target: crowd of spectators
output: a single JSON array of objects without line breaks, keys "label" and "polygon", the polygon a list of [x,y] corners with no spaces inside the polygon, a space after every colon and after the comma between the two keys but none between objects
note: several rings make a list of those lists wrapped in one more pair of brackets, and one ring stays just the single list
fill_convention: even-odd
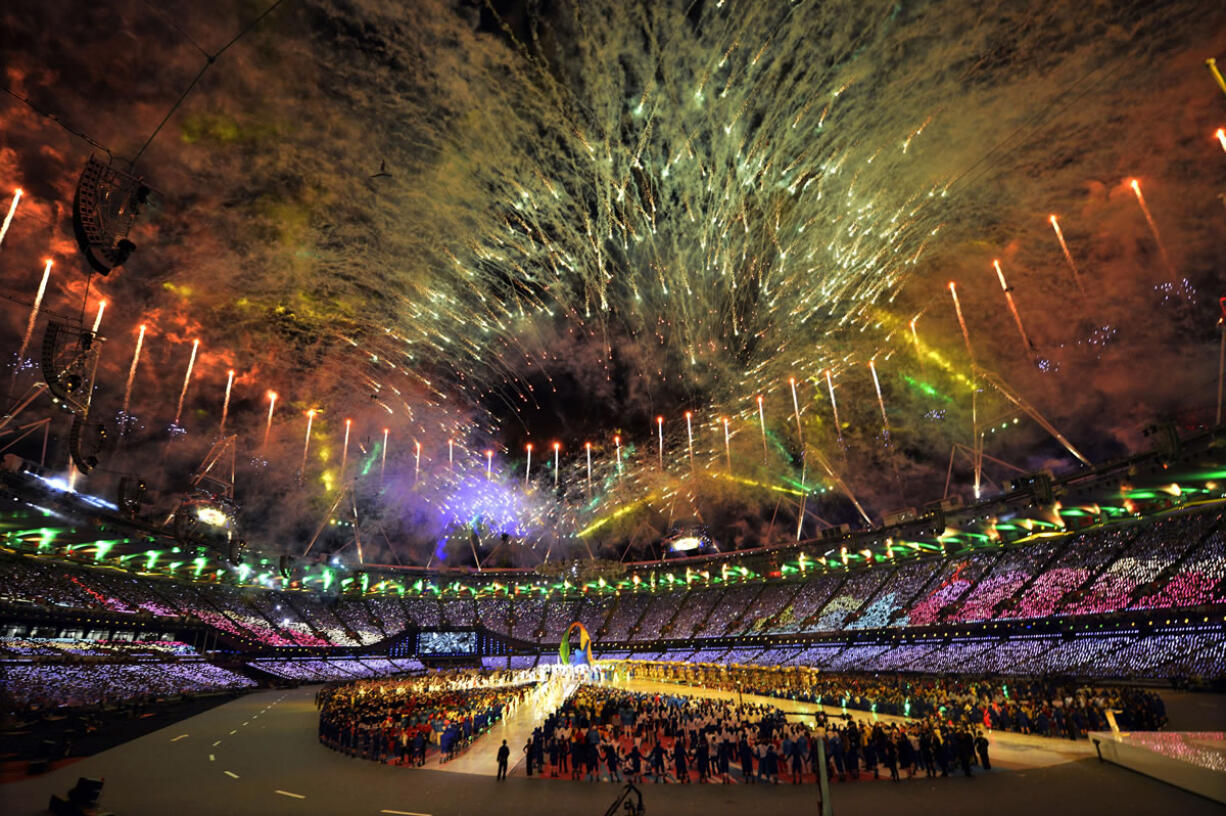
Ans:
[{"label": "crowd of spectators", "polygon": [[[858,642],[824,642],[803,646],[785,644],[658,651],[659,660],[678,663],[752,664],[766,666],[807,666],[830,672],[884,671],[953,674],[997,674],[1007,676],[1059,675],[1111,679],[1159,679],[1208,685],[1226,678],[1226,635],[1219,626],[1177,626],[1147,634],[1131,631],[1081,633],[1068,637],[1056,634],[993,636],[984,635],[912,641]],[[607,650],[598,652],[600,659],[647,659],[655,650]]]},{"label": "crowd of spectators", "polygon": [[182,660],[171,662],[105,663],[83,662],[64,663],[40,662],[0,662],[0,698],[6,711],[29,713],[54,709],[107,705],[121,702],[147,701],[208,692],[254,687],[257,683],[242,674],[198,660]]},{"label": "crowd of spectators", "polygon": [[874,567],[862,572],[850,574],[846,581],[823,608],[812,628],[816,631],[832,631],[840,629],[848,617],[859,609],[882,584],[889,575],[889,571]]},{"label": "crowd of spectators", "polygon": [[307,591],[284,591],[138,576],[109,567],[68,566],[40,557],[0,554],[0,601],[131,615],[199,620],[231,638],[272,647],[351,647],[376,643],[410,627],[481,626],[525,640],[554,644],[576,619],[599,641],[648,643],[661,638],[702,638],[748,634],[790,634],[1111,613],[1125,610],[1166,609],[1226,601],[1226,552],[1221,513],[1201,512],[1034,541],[1016,549],[997,549],[813,575],[802,581],[663,588],[570,598],[540,596],[442,599],[432,594],[329,599]]},{"label": "crowd of spectators", "polygon": [[651,599],[650,595],[639,593],[622,593],[612,613],[603,627],[605,633],[603,637],[608,640],[615,641],[624,641],[629,639],[631,629],[637,622],[644,612]]},{"label": "crowd of spectators", "polygon": [[681,596],[679,609],[668,633],[670,637],[681,638],[693,636],[705,626],[707,620],[714,612],[722,593],[720,590],[694,589]]},{"label": "crowd of spectators", "polygon": [[[482,602],[480,612],[482,624],[495,631],[505,631],[515,638],[524,641],[537,641],[548,601],[543,597],[535,596],[513,602],[503,599],[494,599]],[[498,622],[510,620],[509,624],[498,626]]]},{"label": "crowd of spectators", "polygon": [[875,598],[864,607],[857,618],[848,624],[848,628],[862,629],[888,627],[902,616],[897,625],[906,625],[907,619],[902,613],[908,601],[916,596],[940,568],[940,562],[930,562],[926,561],[899,565],[884,583]]},{"label": "crowd of spectators", "polygon": [[199,656],[195,648],[187,643],[171,640],[145,640],[138,642],[123,640],[92,639],[69,637],[6,637],[0,639],[0,658],[52,658],[65,661],[78,660],[128,660],[137,659]]},{"label": "crowd of spectators", "polygon": [[476,616],[476,602],[471,598],[463,598],[441,601],[442,616],[441,621],[443,626],[466,627],[473,627]]},{"label": "crowd of spectators", "polygon": [[636,631],[632,635],[630,639],[634,641],[652,641],[662,637],[662,633],[677,611],[677,606],[674,599],[670,597],[671,593],[665,593],[651,598]]},{"label": "crowd of spectators", "polygon": [[792,583],[773,583],[766,585],[751,607],[746,612],[738,629],[739,633],[756,634],[766,629],[769,622],[783,611],[795,595],[799,585]]}]

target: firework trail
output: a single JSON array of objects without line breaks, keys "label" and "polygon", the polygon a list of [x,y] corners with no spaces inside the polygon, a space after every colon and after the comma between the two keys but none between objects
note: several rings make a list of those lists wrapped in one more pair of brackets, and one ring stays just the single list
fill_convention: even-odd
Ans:
[{"label": "firework trail", "polygon": [[232,386],[234,381],[235,371],[231,369],[227,374],[227,382],[225,390],[219,428],[219,435],[224,436],[225,429],[232,390]]},{"label": "firework trail", "polygon": [[1012,295],[1012,288],[1007,283],[998,259],[994,259],[993,264],[1009,308],[1023,342],[1023,348],[1028,357],[1032,354],[1033,347],[1026,333]]},{"label": "firework trail", "polygon": [[692,412],[687,410],[684,415],[685,415],[687,431],[687,449],[691,470],[692,472],[694,468],[693,441],[692,420]]},{"label": "firework trail", "polygon": [[763,452],[763,459],[765,463],[768,458],[768,448],[764,410],[764,399],[763,395],[758,395],[757,400],[758,412],[760,423]]},{"label": "firework trail", "polygon": [[587,484],[587,492],[590,497],[592,491],[592,466],[591,449],[592,447],[590,442],[585,442],[586,456]]},{"label": "firework trail", "polygon": [[138,336],[132,360],[125,385],[122,409],[123,424],[120,430],[120,437],[124,436],[128,424],[130,401],[134,379],[138,366],[146,330],[146,324],[141,323],[139,329]]},{"label": "firework trail", "polygon": [[890,432],[889,425],[878,376],[874,360],[870,359],[868,364],[872,377],[878,403],[882,417],[883,425],[884,440],[887,447],[891,445],[890,438]]},{"label": "firework trail", "polygon": [[418,483],[420,475],[421,445],[420,441],[415,440],[415,459],[414,482],[415,486]]},{"label": "firework trail", "polygon": [[92,326],[91,333],[97,335],[99,330],[105,309],[107,304],[107,300],[100,300],[94,322]]},{"label": "firework trail", "polygon": [[[559,484],[560,458],[560,443],[556,442],[553,443],[554,459],[554,489],[557,490]],[[620,451],[620,444],[619,446],[619,453]]]},{"label": "firework trail", "polygon": [[1069,250],[1061,229],[1056,214],[1051,214],[1049,219],[1061,247],[1062,251],[1079,291],[1084,294],[1084,292],[1079,271]]},{"label": "firework trail", "polygon": [[525,477],[524,481],[526,486],[530,483],[531,459],[533,447],[532,443],[527,443],[525,447],[527,456],[525,470]]},{"label": "firework trail", "polygon": [[796,421],[798,436],[802,449],[804,448],[804,441],[796,387],[796,379],[793,377],[789,377],[789,381],[794,410],[794,416]]},{"label": "firework trail", "polygon": [[728,476],[732,476],[732,462],[730,446],[730,438],[729,419],[723,416],[722,420],[724,435],[725,451],[727,463]]},{"label": "firework trail", "polygon": [[4,239],[8,232],[23,193],[22,188],[18,188],[14,191],[14,195],[8,212],[0,226],[0,247],[2,247]]},{"label": "firework trail", "polygon": [[27,323],[27,325],[17,357],[17,366],[14,372],[14,380],[20,371],[25,358],[25,354],[33,332],[41,306],[53,264],[52,260],[48,259],[45,263],[45,267]]},{"label": "firework trail", "polygon": [[920,366],[921,374],[925,374],[925,365],[924,361],[917,329],[917,323],[923,313],[914,316],[909,322],[909,327],[917,359]]},{"label": "firework trail", "polygon": [[1145,217],[1146,221],[1158,247],[1164,266],[1172,281],[1178,277],[1171,263],[1157,226],[1147,205],[1140,187],[1138,179],[1130,179],[1129,184]]},{"label": "firework trail", "polygon": [[262,441],[262,449],[267,447],[271,429],[272,422],[278,395],[275,391],[269,390],[266,395],[269,402],[269,407],[267,415],[265,428]]},{"label": "firework trail", "polygon": [[305,478],[313,422],[316,412],[313,408],[306,412],[307,420],[302,459],[300,470],[300,480]]},{"label": "firework trail", "polygon": [[838,441],[840,448],[845,449],[845,446],[841,429],[841,424],[839,420],[837,402],[834,389],[831,370],[829,368],[824,372],[830,398],[833,415],[833,419],[837,434]]},{"label": "firework trail", "polygon": [[[345,431],[342,452],[342,456],[340,468],[340,478],[343,483],[346,474],[347,458],[350,438],[352,419],[348,418],[345,421]],[[270,411],[270,419],[271,417],[271,409]]]},{"label": "firework trail", "polygon": [[974,495],[977,501],[980,497],[981,487],[981,469],[979,457],[980,443],[980,437],[977,418],[978,414],[977,397],[978,389],[975,357],[968,330],[957,294],[955,282],[949,281],[949,287],[964,340],[971,366],[972,410],[972,444],[971,448],[974,452]]},{"label": "firework trail", "polygon": [[180,422],[182,410],[185,398],[191,379],[193,369],[197,354],[199,343],[199,339],[194,339],[192,348],[181,391],[179,395],[175,416],[173,424],[177,426]]},{"label": "firework trail", "polygon": [[664,459],[663,455],[664,447],[664,443],[662,427],[663,421],[663,416],[657,416],[658,442],[658,451],[659,467],[662,472],[664,469]]},{"label": "firework trail", "polygon": [[385,427],[383,430],[383,445],[381,453],[381,461],[380,480],[383,482],[385,471],[388,444],[389,428]]}]

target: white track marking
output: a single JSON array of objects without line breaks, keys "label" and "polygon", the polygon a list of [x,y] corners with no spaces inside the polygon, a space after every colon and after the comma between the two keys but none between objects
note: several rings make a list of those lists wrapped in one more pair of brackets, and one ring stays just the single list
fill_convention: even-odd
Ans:
[{"label": "white track marking", "polygon": [[231,771],[227,770],[223,772],[225,773],[224,774],[232,778],[237,779],[240,777],[239,776]]},{"label": "white track marking", "polygon": [[277,789],[278,790],[273,791],[277,794],[288,797],[299,799],[303,799],[307,798],[303,795]]}]

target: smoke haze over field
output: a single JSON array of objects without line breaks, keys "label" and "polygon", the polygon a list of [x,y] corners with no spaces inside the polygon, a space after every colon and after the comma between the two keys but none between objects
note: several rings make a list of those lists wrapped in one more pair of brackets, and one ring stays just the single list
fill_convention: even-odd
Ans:
[{"label": "smoke haze over field", "polygon": [[[796,535],[799,486],[811,487],[804,530],[860,518],[833,476],[841,478],[871,515],[941,497],[952,444],[971,444],[971,366],[947,284],[955,280],[977,364],[996,373],[1096,462],[1143,446],[1142,426],[1168,416],[1187,426],[1212,422],[1216,387],[1218,298],[1224,295],[1226,154],[1212,134],[1226,123],[1226,100],[1202,63],[1226,56],[1226,9],[1199,2],[1054,3],[418,2],[291,0],[276,8],[209,68],[135,165],[156,195],[131,237],[139,249],[123,268],[88,285],[70,227],[75,182],[92,148],[11,95],[0,96],[0,202],[19,186],[25,193],[0,253],[7,302],[0,334],[15,356],[47,256],[56,260],[43,309],[87,322],[106,298],[97,415],[116,415],[140,323],[149,326],[131,397],[141,428],[82,485],[102,491],[117,472],[138,472],[177,490],[216,436],[228,369],[237,371],[227,427],[239,434],[243,518],[253,537],[290,545],[308,538],[340,486],[356,479],[359,516],[379,516],[389,537],[368,544],[379,557],[426,563],[447,536],[446,558],[462,558],[474,523],[488,548],[505,532],[523,545],[516,559],[646,547],[680,525],[700,526],[731,547]],[[110,149],[124,168],[214,52],[267,8],[258,2],[60,2],[7,4],[0,14],[5,87]],[[987,453],[1027,469],[1073,467],[1075,459],[978,377]],[[201,340],[178,438],[167,439],[194,339]],[[1031,348],[1025,347],[993,265],[998,258]],[[969,497],[970,460],[959,458],[954,485]],[[279,395],[267,448],[262,445],[270,389]],[[1075,279],[1048,217],[1055,213],[1079,278]],[[306,467],[300,475],[308,409],[316,409]],[[1129,180],[1137,179],[1159,234],[1149,227]],[[835,429],[826,372],[830,372],[842,427]],[[989,490],[1009,473],[988,464]],[[656,416],[665,417],[661,473]],[[554,490],[554,440],[562,468]]]}]

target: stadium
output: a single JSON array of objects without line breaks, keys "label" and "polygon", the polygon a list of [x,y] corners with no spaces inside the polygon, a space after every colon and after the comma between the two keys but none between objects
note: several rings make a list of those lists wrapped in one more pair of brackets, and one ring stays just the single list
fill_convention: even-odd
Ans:
[{"label": "stadium", "polygon": [[0,8],[5,94],[0,96],[0,348],[0,805],[16,814],[199,814],[738,813],[762,805],[816,813],[1220,813],[1226,804],[1226,245],[1226,10],[1203,4],[957,4],[279,0],[209,4],[63,1]]}]

